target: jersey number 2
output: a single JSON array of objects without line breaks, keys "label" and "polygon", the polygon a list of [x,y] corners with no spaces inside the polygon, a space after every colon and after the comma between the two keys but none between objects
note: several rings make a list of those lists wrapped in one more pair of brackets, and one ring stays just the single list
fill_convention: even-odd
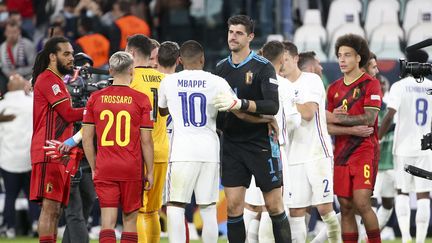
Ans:
[{"label": "jersey number 2", "polygon": [[[123,147],[128,145],[130,141],[130,125],[131,117],[128,111],[123,110],[114,115],[112,111],[108,110],[103,110],[100,114],[100,120],[108,119],[105,127],[102,134],[101,141],[101,146],[114,146],[114,140],[107,140],[107,136],[112,127],[114,123],[114,119],[116,120],[115,133],[115,141],[119,147]],[[122,133],[124,133],[123,140],[122,137]],[[124,124],[124,127],[121,126]]]}]

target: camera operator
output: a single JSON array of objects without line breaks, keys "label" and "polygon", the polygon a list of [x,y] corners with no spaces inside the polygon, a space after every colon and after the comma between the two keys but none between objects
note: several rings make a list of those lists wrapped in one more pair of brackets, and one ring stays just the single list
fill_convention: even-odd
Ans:
[{"label": "camera operator", "polygon": [[[75,176],[71,179],[70,201],[67,207],[64,211],[66,222],[66,226],[62,241],[64,243],[85,242],[89,242],[89,238],[87,225],[88,219],[96,197],[96,195],[92,179],[91,170],[87,160],[85,157],[81,160],[79,168]],[[85,67],[89,67],[93,66],[93,60],[87,55],[83,53],[79,53],[75,55],[75,66]],[[69,138],[59,147],[62,148],[67,147],[67,149],[76,146],[79,141],[75,142],[73,138]],[[75,132],[81,129],[81,123],[79,126],[75,126]]]},{"label": "camera operator", "polygon": [[[420,141],[423,135],[430,132],[430,128],[432,111],[432,96],[427,94],[427,90],[432,89],[432,84],[431,80],[427,79],[422,83],[417,82],[414,77],[406,77],[393,84],[388,95],[387,104],[388,110],[382,122],[379,132],[379,140],[383,137],[390,127],[394,117],[396,125],[394,135],[393,152],[394,160],[396,167],[396,186],[398,193],[395,203],[395,210],[402,236],[402,242],[410,242],[412,239],[410,233],[410,199],[408,193],[415,192],[417,196],[416,231],[416,241],[421,243],[425,241],[430,219],[430,192],[432,189],[432,181],[411,175],[404,171],[404,165],[409,164],[430,171],[432,170],[432,150],[421,150],[421,145]],[[407,58],[409,62],[418,62],[423,63],[428,60],[428,54],[422,50],[418,50],[407,53]],[[413,73],[419,70],[411,70]]]}]

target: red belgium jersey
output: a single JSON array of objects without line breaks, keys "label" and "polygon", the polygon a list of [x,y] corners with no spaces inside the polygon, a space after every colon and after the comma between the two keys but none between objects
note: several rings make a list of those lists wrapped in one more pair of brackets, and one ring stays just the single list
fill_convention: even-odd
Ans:
[{"label": "red belgium jersey", "polygon": [[[367,107],[379,110],[381,106],[382,96],[380,82],[376,79],[365,73],[361,77],[351,84],[345,85],[343,77],[335,81],[329,86],[327,94],[327,110],[331,112],[336,108],[341,106],[347,111],[349,115],[357,115],[364,114]],[[335,146],[334,157],[335,165],[343,165],[347,163],[350,157],[359,155],[360,156],[368,154],[374,158],[379,155],[378,131],[377,126],[377,119],[374,125],[374,131],[372,135],[368,137],[360,137],[348,135],[341,135],[335,136]]]},{"label": "red belgium jersey", "polygon": [[62,102],[69,102],[71,105],[71,97],[63,81],[59,76],[49,69],[45,69],[37,78],[34,88],[33,123],[33,132],[31,148],[31,158],[32,164],[44,162],[54,162],[61,160],[55,160],[51,161],[50,157],[45,155],[43,148],[48,140],[54,139],[60,141],[64,141],[73,135],[73,123],[69,123],[64,120],[54,108]]},{"label": "red belgium jersey", "polygon": [[127,86],[119,85],[113,85],[102,90],[93,93],[87,103],[86,109],[84,112],[83,125],[95,125],[97,140],[97,149],[95,175],[95,179],[121,181],[139,180],[143,179],[143,159],[141,147],[141,142],[140,129],[153,129],[153,123],[150,118],[151,106],[149,99],[146,95]]}]

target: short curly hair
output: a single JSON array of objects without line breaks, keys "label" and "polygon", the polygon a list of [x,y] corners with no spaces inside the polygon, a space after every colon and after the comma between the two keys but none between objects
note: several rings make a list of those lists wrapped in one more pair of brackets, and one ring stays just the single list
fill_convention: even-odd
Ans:
[{"label": "short curly hair", "polygon": [[335,46],[335,53],[336,57],[338,56],[338,52],[340,47],[343,46],[347,46],[353,48],[361,58],[359,65],[359,67],[364,67],[365,65],[369,60],[370,51],[368,45],[367,41],[362,37],[358,35],[352,34],[345,34],[347,35],[340,36],[337,40]]}]

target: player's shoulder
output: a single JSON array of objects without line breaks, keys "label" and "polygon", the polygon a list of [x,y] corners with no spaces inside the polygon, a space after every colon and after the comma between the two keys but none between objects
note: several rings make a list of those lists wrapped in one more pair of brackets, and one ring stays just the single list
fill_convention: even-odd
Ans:
[{"label": "player's shoulder", "polygon": [[329,83],[328,90],[336,89],[334,88],[341,84],[342,81],[343,83],[343,77],[340,78],[334,81],[330,84]]},{"label": "player's shoulder", "polygon": [[219,68],[223,66],[224,64],[228,64],[229,57],[227,57],[221,60],[216,64],[216,68],[218,68],[219,66]]},{"label": "player's shoulder", "polygon": [[304,79],[309,81],[310,82],[317,82],[322,83],[322,81],[319,75],[316,74],[311,72],[302,72],[302,75]]},{"label": "player's shoulder", "polygon": [[253,58],[251,59],[263,65],[271,64],[269,60],[262,56],[261,56],[254,52],[253,51],[251,57]]}]

